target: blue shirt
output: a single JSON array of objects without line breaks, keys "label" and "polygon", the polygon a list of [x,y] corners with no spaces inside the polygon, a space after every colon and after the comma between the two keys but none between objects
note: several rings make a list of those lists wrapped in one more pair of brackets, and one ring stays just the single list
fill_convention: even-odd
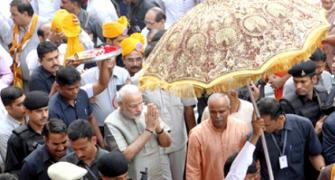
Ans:
[{"label": "blue shirt", "polygon": [[29,90],[31,91],[35,90],[39,90],[47,93],[48,94],[50,93],[52,86],[55,80],[55,76],[47,71],[41,66],[37,67],[30,77],[29,84]]},{"label": "blue shirt", "polygon": [[327,117],[322,128],[322,143],[323,153],[326,163],[327,164],[331,164],[335,162],[335,112],[333,112]]},{"label": "blue shirt", "polygon": [[[307,153],[306,156],[313,156],[321,154],[322,148],[319,140],[317,136],[314,131],[311,121],[306,118],[296,115],[291,114],[287,114],[285,124],[283,129],[278,133],[271,133],[277,141],[281,151],[283,147],[285,137],[284,139],[285,130],[287,133],[286,147],[284,153],[287,157],[288,167],[280,170],[279,161],[280,153],[273,140],[271,134],[265,133],[265,136],[268,148],[274,176],[274,179],[279,180],[285,180],[289,179],[300,180],[305,180],[304,171],[304,161],[305,153]],[[259,159],[261,166],[261,173],[262,179],[269,179],[268,172],[261,141],[259,140],[256,146],[256,149],[254,155],[255,159]]]},{"label": "blue shirt", "polygon": [[57,118],[63,120],[68,127],[70,125],[69,124],[75,120],[80,119],[84,119],[88,120],[89,116],[91,115],[92,111],[87,93],[84,90],[80,89],[76,98],[74,107],[67,102],[65,98],[62,97],[58,92],[55,94],[50,98],[48,106],[49,110],[49,118]]},{"label": "blue shirt", "polygon": [[31,180],[48,180],[50,179],[47,173],[48,167],[54,163],[54,162],[47,149],[47,145],[43,145],[34,150],[30,155],[25,158],[23,167],[22,167],[20,175],[20,179]]}]

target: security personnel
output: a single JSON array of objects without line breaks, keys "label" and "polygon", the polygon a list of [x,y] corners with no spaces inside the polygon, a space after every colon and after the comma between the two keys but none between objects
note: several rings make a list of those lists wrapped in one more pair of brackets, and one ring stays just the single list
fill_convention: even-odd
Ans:
[{"label": "security personnel", "polygon": [[[313,165],[311,170],[320,171],[324,168],[325,164],[322,155],[322,147],[311,123],[307,118],[292,114],[285,114],[280,107],[280,104],[273,98],[261,98],[257,104],[261,117],[264,121],[265,128],[264,129],[264,134],[267,144],[270,159],[274,177],[275,180],[302,180],[311,179],[315,180],[318,178],[310,178],[310,173],[303,168],[307,163],[311,163]],[[257,141],[256,148],[254,154],[255,159],[260,161],[260,173],[263,180],[269,179],[264,153],[261,141]],[[253,122],[257,125],[258,122]]]},{"label": "security personnel", "polygon": [[328,94],[325,89],[318,88],[314,86],[317,81],[317,77],[315,72],[316,68],[315,62],[308,60],[295,65],[287,72],[293,76],[294,83],[295,89],[296,87],[295,93],[288,94],[288,95],[283,97],[280,102],[282,108],[286,114],[295,114],[303,116],[311,120],[313,125],[315,126],[317,121],[323,118],[324,114],[321,110],[327,99]]},{"label": "security personnel", "polygon": [[67,145],[67,128],[65,124],[62,120],[58,119],[50,119],[44,127],[43,131],[43,135],[45,140],[45,145],[40,146],[27,156],[24,160],[23,166],[20,171],[20,179],[29,180],[49,180],[48,173],[47,173],[49,166],[50,166],[66,155]]},{"label": "security personnel", "polygon": [[43,137],[41,134],[44,126],[47,122],[48,118],[48,96],[45,92],[39,91],[32,91],[27,94],[24,103],[29,120],[27,125],[20,126],[20,127],[14,130],[8,141],[7,152],[5,163],[5,171],[15,175],[19,176],[20,171],[24,158],[27,156],[36,148],[41,144],[44,144]]},{"label": "security personnel", "polygon": [[[324,89],[318,88],[314,86],[317,82],[316,67],[315,61],[307,60],[293,66],[293,67],[287,72],[293,76],[294,85],[296,89],[295,92],[283,97],[280,101],[281,107],[286,114],[296,114],[308,118],[312,123],[316,131],[318,135],[321,131],[321,127],[316,127],[317,122],[323,122],[325,118],[325,114],[321,110],[324,105],[327,101],[328,92]],[[310,163],[305,163],[305,175],[306,179],[317,179],[318,173],[312,168]],[[305,157],[305,161],[308,161],[308,157]]]}]

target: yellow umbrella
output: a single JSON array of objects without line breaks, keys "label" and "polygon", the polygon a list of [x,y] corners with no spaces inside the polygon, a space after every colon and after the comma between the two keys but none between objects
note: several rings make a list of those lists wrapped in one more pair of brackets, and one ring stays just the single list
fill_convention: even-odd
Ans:
[{"label": "yellow umbrella", "polygon": [[153,89],[158,86],[175,92],[181,96],[188,96],[188,91],[184,85],[193,85],[198,94],[204,89],[208,92],[223,92],[243,85],[264,75],[286,70],[299,61],[309,57],[325,36],[329,28],[329,24],[321,13],[321,9],[305,0],[284,0],[280,1],[274,0],[209,0],[195,7],[167,31],[146,61],[143,74],[140,80],[141,89]]},{"label": "yellow umbrella", "polygon": [[[140,80],[141,89],[153,89],[159,86],[164,89],[170,90],[180,96],[191,96],[192,94],[189,88],[194,88],[198,95],[205,89],[208,93],[217,92],[223,92],[244,85],[264,75],[287,70],[293,65],[303,59],[308,58],[320,43],[327,33],[329,26],[324,16],[322,16],[321,9],[305,0],[209,0],[195,7],[168,30],[147,59],[142,76]],[[269,179],[274,179],[267,147],[264,135],[262,135],[262,142],[269,173]],[[259,117],[258,109],[252,96],[253,102],[257,116]]]}]

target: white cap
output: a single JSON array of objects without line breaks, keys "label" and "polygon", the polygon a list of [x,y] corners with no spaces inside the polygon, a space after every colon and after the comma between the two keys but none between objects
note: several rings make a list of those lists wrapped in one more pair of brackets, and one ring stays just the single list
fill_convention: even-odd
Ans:
[{"label": "white cap", "polygon": [[49,167],[47,172],[49,177],[53,180],[76,180],[82,178],[87,172],[87,170],[74,164],[66,162],[58,162],[54,164],[53,164]]}]

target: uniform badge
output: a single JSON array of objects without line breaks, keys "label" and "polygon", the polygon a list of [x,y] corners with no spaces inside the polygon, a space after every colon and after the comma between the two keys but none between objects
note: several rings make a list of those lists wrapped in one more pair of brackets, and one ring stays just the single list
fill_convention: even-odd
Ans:
[{"label": "uniform badge", "polygon": [[305,70],[302,70],[301,75],[301,76],[305,76],[307,74],[303,71]]}]

